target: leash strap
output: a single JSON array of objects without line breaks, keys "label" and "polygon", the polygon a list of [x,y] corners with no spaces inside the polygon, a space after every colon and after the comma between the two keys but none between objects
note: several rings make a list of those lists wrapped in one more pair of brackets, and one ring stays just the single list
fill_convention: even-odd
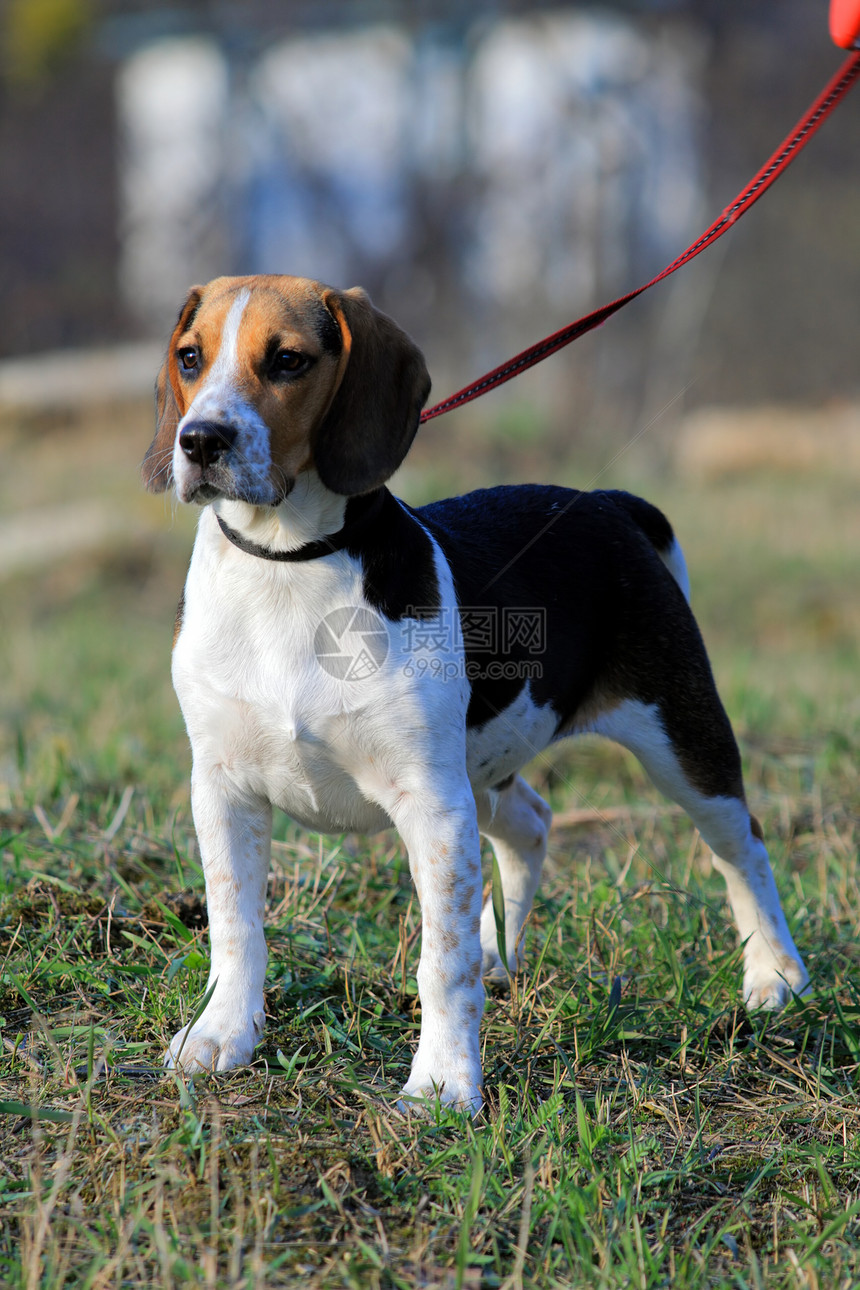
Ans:
[{"label": "leash strap", "polygon": [[424,411],[420,419],[423,423],[464,405],[505,383],[600,325],[631,301],[690,261],[711,245],[761,197],[792,161],[852,87],[860,73],[860,51],[849,56],[791,133],[756,175],[719,217],[686,251],[647,283],[616,300],[567,325],[457,392]]}]

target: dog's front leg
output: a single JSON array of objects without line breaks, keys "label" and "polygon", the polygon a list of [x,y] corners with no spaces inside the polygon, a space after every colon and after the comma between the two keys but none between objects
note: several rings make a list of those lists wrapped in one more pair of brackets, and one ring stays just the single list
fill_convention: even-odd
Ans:
[{"label": "dog's front leg", "polygon": [[192,807],[205,877],[210,930],[211,960],[208,988],[213,992],[205,1009],[192,1027],[186,1026],[173,1037],[164,1064],[193,1073],[197,1071],[226,1071],[248,1063],[263,1032],[265,1018],[263,993],[267,956],[263,925],[265,898],[271,846],[271,806],[262,800],[230,800],[219,768],[203,773],[196,770],[192,778]]},{"label": "dog's front leg", "polygon": [[403,1090],[402,1108],[416,1105],[410,1099],[436,1100],[476,1115],[482,1104],[479,1029],[484,1000],[480,936],[481,890],[480,847],[474,800],[470,792],[459,801],[429,802],[427,795],[402,794],[389,811],[407,847],[411,871],[422,910],[422,949],[417,975],[422,1016],[419,1044],[412,1063],[411,1074]]}]

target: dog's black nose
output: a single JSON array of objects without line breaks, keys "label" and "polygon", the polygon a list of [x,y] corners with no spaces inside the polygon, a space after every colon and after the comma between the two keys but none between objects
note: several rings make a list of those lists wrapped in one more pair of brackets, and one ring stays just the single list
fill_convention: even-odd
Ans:
[{"label": "dog's black nose", "polygon": [[219,459],[221,455],[232,447],[236,438],[236,431],[229,426],[203,421],[194,421],[186,425],[182,430],[179,437],[179,443],[182,450],[191,462],[205,469]]}]

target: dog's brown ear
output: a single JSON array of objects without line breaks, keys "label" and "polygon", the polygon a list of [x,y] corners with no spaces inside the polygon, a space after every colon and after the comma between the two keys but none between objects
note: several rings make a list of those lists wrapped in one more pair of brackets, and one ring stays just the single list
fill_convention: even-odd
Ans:
[{"label": "dog's brown ear", "polygon": [[156,434],[144,457],[141,469],[146,488],[152,492],[163,492],[172,483],[172,457],[177,426],[181,415],[175,392],[176,374],[175,366],[176,362],[175,349],[178,338],[190,325],[202,297],[203,287],[196,286],[192,288],[180,312],[169,343],[167,353],[156,382]]},{"label": "dog's brown ear", "polygon": [[403,461],[418,428],[420,413],[429,393],[430,381],[423,356],[415,344],[389,317],[374,308],[363,289],[355,288],[345,292],[326,291],[322,299],[340,328],[342,343],[340,380],[330,406],[310,440],[314,464],[324,485],[340,495],[352,496],[372,491],[386,481]]}]

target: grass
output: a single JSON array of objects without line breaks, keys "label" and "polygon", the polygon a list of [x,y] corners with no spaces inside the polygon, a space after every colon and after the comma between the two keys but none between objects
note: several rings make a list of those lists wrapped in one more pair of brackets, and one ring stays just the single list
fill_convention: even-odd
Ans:
[{"label": "grass", "polygon": [[489,996],[483,1028],[487,1111],[475,1124],[445,1112],[434,1120],[404,1119],[392,1108],[416,1042],[419,913],[397,838],[317,838],[278,818],[269,896],[268,1031],[252,1069],[188,1083],[159,1069],[161,1049],[204,992],[208,954],[201,878],[187,801],[187,749],[168,679],[170,623],[189,535],[158,510],[159,538],[98,556],[79,556],[3,586],[0,776],[0,1284],[18,1286],[560,1287],[851,1287],[860,1283],[860,887],[857,874],[858,620],[856,487],[845,481],[743,479],[704,492],[664,480],[645,490],[671,512],[693,568],[695,597],[723,693],[742,741],[752,807],[763,822],[789,919],[817,989],[778,1017],[747,1017],[740,1005],[740,955],[709,857],[685,819],[666,807],[627,754],[595,741],[536,760],[529,776],[562,816],[528,935],[529,965],[509,993]]}]

